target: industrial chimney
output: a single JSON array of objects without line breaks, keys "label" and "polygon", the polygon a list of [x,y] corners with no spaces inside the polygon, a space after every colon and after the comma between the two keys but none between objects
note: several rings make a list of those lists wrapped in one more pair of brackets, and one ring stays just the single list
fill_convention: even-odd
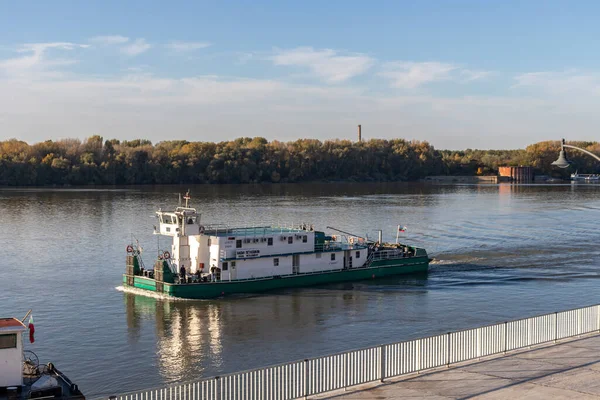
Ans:
[{"label": "industrial chimney", "polygon": [[361,134],[361,126],[359,123],[358,128],[358,142],[361,142],[362,139]]}]

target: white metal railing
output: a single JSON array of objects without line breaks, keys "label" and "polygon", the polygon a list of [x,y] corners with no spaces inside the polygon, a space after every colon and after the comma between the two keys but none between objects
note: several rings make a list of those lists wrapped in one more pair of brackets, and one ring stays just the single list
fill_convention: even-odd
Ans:
[{"label": "white metal railing", "polygon": [[295,399],[366,383],[373,382],[478,358],[580,335],[600,330],[600,304],[576,309],[553,313],[418,339],[373,347],[252,370],[204,379],[198,382],[176,385],[161,389],[154,389],[110,397],[116,400],[280,400]]},{"label": "white metal railing", "polygon": [[309,232],[314,232],[314,225],[306,223],[296,223],[284,224],[274,223],[274,224],[262,226],[237,226],[222,224],[209,224],[203,225],[205,234],[234,234],[239,237],[248,236],[252,237],[269,235],[273,234],[296,233],[300,233],[304,231]]}]

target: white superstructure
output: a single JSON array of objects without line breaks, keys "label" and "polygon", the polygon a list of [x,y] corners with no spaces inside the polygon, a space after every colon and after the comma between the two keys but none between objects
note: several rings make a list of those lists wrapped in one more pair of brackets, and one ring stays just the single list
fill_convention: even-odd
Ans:
[{"label": "white superstructure", "polygon": [[213,280],[238,280],[332,270],[363,266],[367,260],[368,250],[361,238],[349,237],[349,243],[343,243],[333,236],[327,236],[322,232],[315,232],[312,226],[304,224],[294,227],[273,227],[269,226],[236,228],[219,226],[202,226],[200,216],[194,208],[188,207],[189,196],[185,195],[186,203],[185,207],[177,207],[174,212],[157,211],[159,226],[155,230],[155,234],[170,236],[173,240],[169,256],[174,270],[177,274],[183,266],[187,274],[191,274]]}]

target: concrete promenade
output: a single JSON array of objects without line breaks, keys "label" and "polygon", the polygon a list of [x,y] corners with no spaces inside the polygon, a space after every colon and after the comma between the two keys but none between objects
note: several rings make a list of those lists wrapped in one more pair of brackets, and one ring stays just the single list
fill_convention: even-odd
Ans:
[{"label": "concrete promenade", "polygon": [[461,363],[449,368],[439,368],[425,372],[387,380],[383,383],[365,385],[350,389],[311,397],[317,399],[385,400],[392,399],[521,399],[600,399],[600,335],[587,335],[579,338],[562,340],[558,343],[538,346],[484,359]]}]

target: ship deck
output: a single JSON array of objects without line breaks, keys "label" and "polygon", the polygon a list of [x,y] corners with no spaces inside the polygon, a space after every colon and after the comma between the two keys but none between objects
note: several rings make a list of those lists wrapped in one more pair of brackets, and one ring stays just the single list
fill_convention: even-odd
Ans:
[{"label": "ship deck", "polygon": [[35,373],[25,374],[23,378],[23,385],[19,387],[0,388],[0,400],[22,400],[36,398],[44,398],[81,400],[85,400],[85,396],[82,394],[77,385],[73,384],[66,376],[51,364],[44,366],[40,365]]}]

